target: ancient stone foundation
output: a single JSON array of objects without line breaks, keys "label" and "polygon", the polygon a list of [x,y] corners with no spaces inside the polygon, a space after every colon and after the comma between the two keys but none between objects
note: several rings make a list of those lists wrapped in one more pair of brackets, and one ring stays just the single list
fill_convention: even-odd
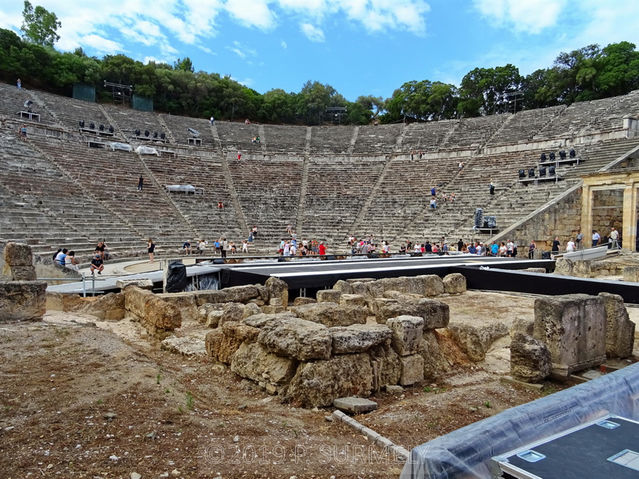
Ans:
[{"label": "ancient stone foundation", "polygon": [[298,299],[287,309],[288,295],[286,283],[274,278],[269,279],[265,287],[241,290],[229,288],[216,294],[236,300],[225,304],[205,303],[198,307],[199,321],[214,328],[206,337],[206,351],[215,360],[229,365],[236,374],[256,382],[270,393],[306,407],[330,406],[335,398],[346,396],[367,396],[387,386],[410,385],[432,376],[435,364],[443,362],[434,329],[447,327],[449,320],[449,306],[430,297],[444,294],[446,282],[451,295],[465,292],[465,278],[453,275],[446,281],[435,275],[358,281],[338,281],[333,289],[318,292],[316,300],[308,298]]}]

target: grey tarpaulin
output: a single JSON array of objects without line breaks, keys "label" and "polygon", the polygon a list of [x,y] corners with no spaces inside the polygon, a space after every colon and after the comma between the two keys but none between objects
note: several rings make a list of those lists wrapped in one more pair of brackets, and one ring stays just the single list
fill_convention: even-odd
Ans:
[{"label": "grey tarpaulin", "polygon": [[490,461],[491,457],[498,455],[606,415],[610,413],[639,421],[639,362],[591,381],[508,410],[413,448],[399,479],[425,478],[429,479],[488,478],[499,476],[498,467]]}]

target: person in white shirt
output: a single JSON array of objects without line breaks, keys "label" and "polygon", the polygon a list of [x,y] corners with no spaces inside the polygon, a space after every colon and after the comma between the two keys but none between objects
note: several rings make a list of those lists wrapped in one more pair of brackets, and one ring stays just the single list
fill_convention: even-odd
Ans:
[{"label": "person in white shirt", "polygon": [[567,253],[574,252],[576,248],[576,245],[572,238],[570,238],[566,245],[566,251]]},{"label": "person in white shirt", "polygon": [[618,241],[619,237],[619,234],[617,230],[613,227],[610,233],[609,237],[611,241],[611,248],[616,249],[620,248],[619,247]]}]

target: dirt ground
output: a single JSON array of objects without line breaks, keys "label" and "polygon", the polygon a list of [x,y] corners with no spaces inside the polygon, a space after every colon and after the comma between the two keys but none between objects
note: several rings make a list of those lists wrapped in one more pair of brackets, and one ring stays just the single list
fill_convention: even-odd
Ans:
[{"label": "dirt ground", "polygon": [[[92,478],[121,478],[140,477],[217,478],[397,478],[403,466],[402,461],[383,451],[342,422],[328,420],[332,409],[306,410],[287,405],[205,357],[187,358],[160,349],[158,343],[148,340],[137,324],[127,320],[116,323],[96,322],[95,318],[64,313],[48,313],[41,323],[0,323],[0,477],[11,479],[31,477]],[[497,342],[484,364],[470,364],[461,357],[449,374],[435,382],[427,381],[394,394],[383,392],[371,398],[379,403],[377,411],[354,418],[407,449],[468,424],[567,386],[548,382],[542,391],[501,381],[507,369],[507,342]],[[447,300],[451,306],[451,317],[480,321],[500,316],[513,320],[518,315],[532,314],[532,297],[470,292]]]}]

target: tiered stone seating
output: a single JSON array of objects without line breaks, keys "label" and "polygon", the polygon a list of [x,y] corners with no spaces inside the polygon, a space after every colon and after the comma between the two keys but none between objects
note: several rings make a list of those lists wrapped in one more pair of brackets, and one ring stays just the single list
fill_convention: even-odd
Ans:
[{"label": "tiered stone seating", "polygon": [[253,225],[258,225],[258,234],[256,241],[272,250],[286,234],[286,228],[288,224],[296,225],[302,180],[303,160],[299,158],[287,160],[255,159],[235,161],[231,164],[231,174],[236,191],[250,229]]},{"label": "tiered stone seating", "polygon": [[161,133],[167,133],[164,128],[158,120],[157,114],[135,110],[129,107],[116,105],[105,104],[104,107],[111,118],[118,124],[122,131],[130,140],[135,139],[135,130],[140,129],[140,137],[144,137],[145,130],[149,130],[151,140],[156,131],[158,134],[158,140]]},{"label": "tiered stone seating", "polygon": [[626,95],[612,98],[610,102],[599,101],[604,102],[596,112],[590,127],[590,131],[599,131],[604,132],[618,130],[623,127],[623,117],[629,114],[635,118],[639,112],[639,90],[636,90]]},{"label": "tiered stone seating", "polygon": [[433,186],[440,192],[440,186],[452,180],[457,171],[457,161],[453,159],[445,160],[435,160],[419,159],[417,154],[412,161],[407,157],[393,158],[389,163],[385,176],[378,189],[364,217],[359,231],[353,232],[356,236],[372,234],[387,240],[397,237],[403,233],[404,228],[429,206],[431,195],[430,191]]},{"label": "tiered stone seating", "polygon": [[394,151],[398,137],[401,136],[404,124],[394,124],[392,125],[370,125],[360,126],[357,140],[354,146],[353,154],[364,153],[368,154],[375,153],[389,153]]},{"label": "tiered stone seating", "polygon": [[[225,237],[230,241],[236,241],[243,239],[241,229],[237,219],[238,213],[234,208],[230,192],[225,181],[221,162],[215,158],[187,157],[181,156],[179,159],[167,162],[164,158],[147,158],[145,162],[162,188],[170,184],[190,184],[198,188],[202,188],[202,194],[170,193],[171,198],[181,212],[195,228],[196,232],[191,234],[188,230],[178,232],[182,235],[182,241],[203,239],[211,242],[221,237]],[[224,209],[219,209],[217,204],[221,201],[224,205]]]},{"label": "tiered stone seating", "polygon": [[563,105],[547,108],[521,111],[512,116],[510,120],[506,122],[498,134],[490,140],[487,146],[498,146],[514,144],[529,141],[534,137],[536,133],[563,111],[566,107]]},{"label": "tiered stone seating", "polygon": [[582,175],[594,172],[602,168],[625,153],[639,144],[639,138],[632,138],[628,139],[624,139],[594,143],[594,144],[574,147],[581,161],[579,165],[574,165],[560,168],[558,172],[567,178],[577,178]]},{"label": "tiered stone seating", "polygon": [[202,146],[208,149],[217,149],[218,146],[211,131],[209,120],[198,118],[192,118],[180,116],[162,114],[161,116],[165,123],[169,128],[175,139],[179,144],[188,144],[188,140],[194,136],[187,129],[192,128],[199,132],[199,137],[202,141]]},{"label": "tiered stone seating", "polygon": [[43,92],[38,92],[39,97],[45,102],[48,108],[54,111],[63,126],[73,131],[78,131],[79,127],[79,121],[84,120],[86,129],[92,121],[95,125],[96,129],[103,124],[107,131],[110,124],[102,112],[97,103],[93,103]]},{"label": "tiered stone seating", "polygon": [[269,153],[280,152],[292,153],[298,155],[302,154],[306,147],[306,137],[307,127],[303,126],[299,126],[267,125],[263,125],[264,133],[264,138],[261,139]]},{"label": "tiered stone seating", "polygon": [[354,127],[350,126],[314,126],[312,129],[310,150],[312,154],[341,153],[345,153],[349,150],[354,131]]},{"label": "tiered stone seating", "polygon": [[508,118],[508,115],[493,115],[483,117],[462,119],[452,132],[447,138],[441,149],[454,150],[466,149],[470,148],[474,149],[483,146],[501,126],[504,121]]},{"label": "tiered stone seating", "polygon": [[259,125],[251,123],[249,124],[232,122],[216,121],[215,124],[222,147],[228,151],[240,151],[242,154],[261,151],[262,148],[261,143],[253,143],[252,139],[259,136]]},{"label": "tiered stone seating", "polygon": [[[438,202],[439,209],[433,211],[425,208],[424,214],[419,216],[406,230],[403,235],[406,239],[417,239],[426,234],[428,239],[437,239],[443,236],[447,238],[452,234],[466,234],[466,240],[473,233],[472,228],[475,209],[479,207],[483,209],[485,215],[497,215],[492,211],[510,197],[514,188],[523,188],[518,181],[518,168],[526,169],[535,165],[540,153],[535,151],[524,154],[518,153],[505,153],[500,155],[478,156],[467,162],[462,170],[440,191],[447,194],[455,193],[455,203]],[[508,218],[498,218],[498,228],[503,229],[509,226]],[[491,180],[496,187],[496,195],[490,195],[489,187]],[[520,218],[523,211],[533,211],[523,207],[516,210]],[[489,234],[482,235],[474,233],[475,237],[489,237]],[[537,185],[529,185],[531,192]],[[567,184],[562,183],[561,189],[567,188]]]},{"label": "tiered stone seating", "polygon": [[[3,152],[0,156],[0,166],[3,171],[0,180],[5,192],[2,205],[12,211],[13,223],[19,227],[19,231],[14,231],[33,244],[35,252],[44,254],[53,251],[60,246],[75,249],[79,256],[92,252],[98,239],[105,238],[111,250],[126,250],[126,254],[130,254],[132,242],[141,239],[131,229],[125,226],[92,197],[87,195],[68,176],[27,144],[9,137],[3,136],[0,141]],[[11,232],[3,228],[1,236],[6,237],[5,231]],[[17,207],[14,212],[10,205]],[[25,214],[23,218],[19,219],[21,213]]]},{"label": "tiered stone seating", "polygon": [[354,221],[369,195],[372,187],[376,182],[384,166],[384,161],[379,159],[337,158],[315,158],[310,160],[307,191],[303,208],[303,237],[327,240],[331,243],[340,242],[349,234]]},{"label": "tiered stone seating", "polygon": [[[111,212],[115,212],[128,226],[144,238],[152,237],[160,249],[164,248],[177,247],[183,240],[184,235],[194,236],[192,229],[168,200],[162,187],[149,178],[139,157],[132,153],[91,148],[79,143],[39,138],[34,138],[32,141],[47,151],[63,170]],[[141,174],[145,179],[143,192],[137,191],[138,178]]]},{"label": "tiered stone seating", "polygon": [[[633,98],[626,98],[622,105],[620,101],[622,97],[615,97],[599,100],[573,103],[565,109],[535,135],[533,139],[561,139],[570,138],[580,134],[595,133],[600,132],[602,127],[606,129],[622,129],[622,123],[621,118],[630,111],[624,111],[621,107],[632,109],[636,102],[635,98],[636,92],[627,95]],[[616,105],[621,106],[616,109]]]},{"label": "tiered stone seating", "polygon": [[24,110],[24,104],[27,99],[35,102],[32,107],[32,111],[40,115],[40,123],[52,125],[56,124],[55,120],[44,107],[36,102],[27,89],[23,88],[19,90],[15,85],[9,85],[4,83],[0,83],[0,114],[3,114],[12,119],[27,123],[29,122],[21,119],[17,114],[20,111]]},{"label": "tiered stone seating", "polygon": [[430,152],[436,152],[446,137],[452,130],[458,122],[457,120],[444,120],[440,121],[435,121],[424,123],[415,123],[407,125],[404,133],[404,137],[402,143],[402,149],[405,151],[412,151],[417,153],[421,151],[425,153]]}]

